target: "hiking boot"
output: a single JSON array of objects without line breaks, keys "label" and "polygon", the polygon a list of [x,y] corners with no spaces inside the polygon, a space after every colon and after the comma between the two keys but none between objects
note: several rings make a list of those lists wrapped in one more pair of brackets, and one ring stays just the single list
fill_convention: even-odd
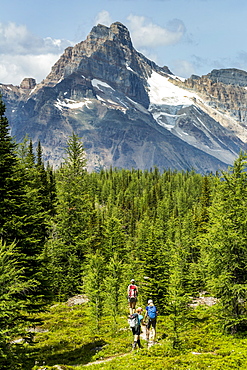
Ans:
[{"label": "hiking boot", "polygon": [[132,350],[135,350],[136,348],[137,342],[134,342],[132,345]]}]

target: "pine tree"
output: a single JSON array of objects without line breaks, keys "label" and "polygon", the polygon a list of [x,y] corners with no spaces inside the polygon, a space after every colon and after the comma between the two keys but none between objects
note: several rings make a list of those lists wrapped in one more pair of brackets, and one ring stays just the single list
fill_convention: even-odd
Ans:
[{"label": "pine tree", "polygon": [[5,106],[0,97],[0,206],[1,210],[0,215],[0,238],[5,241],[12,242],[17,237],[16,228],[20,222],[21,212],[19,208],[21,203],[23,202],[23,191],[20,178],[18,178],[19,172],[18,163],[16,153],[16,145],[13,141],[10,135],[8,121],[4,114],[5,114]]},{"label": "pine tree", "polygon": [[173,348],[179,348],[181,344],[180,336],[180,332],[183,331],[190,311],[188,303],[189,303],[189,296],[185,289],[184,284],[185,277],[186,273],[184,267],[186,263],[185,252],[182,245],[179,245],[179,243],[173,243],[170,241],[170,250],[169,273],[169,283],[167,291],[166,302],[166,310],[172,323],[172,328],[173,336],[172,338]]},{"label": "pine tree", "polygon": [[43,207],[45,211],[49,212],[52,205],[50,205],[49,188],[48,179],[48,175],[46,170],[45,167],[42,155],[42,148],[40,142],[38,142],[37,151],[37,158],[36,169],[37,173],[36,177],[38,192],[42,206]]},{"label": "pine tree", "polygon": [[120,312],[120,305],[123,301],[124,297],[126,300],[126,289],[123,285],[123,281],[124,271],[126,267],[120,259],[118,253],[114,252],[107,265],[107,269],[106,271],[107,275],[104,281],[105,291],[105,301],[106,311],[108,311],[113,318],[115,325],[117,322],[117,317]]},{"label": "pine tree", "polygon": [[91,321],[95,323],[94,327],[98,332],[100,328],[100,320],[102,316],[103,312],[104,291],[103,288],[104,274],[105,270],[104,266],[105,262],[102,256],[98,250],[94,255],[91,254],[87,256],[87,259],[85,265],[84,288],[85,293],[89,299]]},{"label": "pine tree", "polygon": [[48,196],[49,214],[53,217],[55,216],[56,208],[57,197],[56,182],[55,172],[48,162],[46,171],[47,173],[47,186]]},{"label": "pine tree", "polygon": [[85,152],[83,145],[77,135],[73,134],[68,141],[66,151],[67,157],[59,170],[56,174],[57,194],[57,199],[56,214],[54,219],[54,223],[49,240],[46,245],[45,257],[48,261],[48,272],[50,269],[50,280],[55,294],[60,294],[63,298],[69,295],[77,293],[79,288],[82,284],[81,277],[82,264],[86,255],[90,249],[90,228],[92,205],[86,180],[87,178]]},{"label": "pine tree", "polygon": [[232,168],[222,174],[222,177],[218,180],[212,205],[209,209],[209,220],[207,231],[202,239],[204,247],[202,257],[205,264],[205,270],[208,280],[208,286],[220,301],[222,308],[222,318],[226,329],[233,333],[246,327],[246,308],[245,304],[247,297],[247,222],[246,214],[247,200],[247,157],[245,153],[240,153]]},{"label": "pine tree", "polygon": [[[25,353],[25,342],[32,342],[32,334],[27,332],[27,327],[36,324],[29,315],[29,305],[26,299],[27,291],[37,288],[34,280],[27,281],[25,276],[24,269],[18,261],[18,254],[14,243],[8,245],[0,240],[0,369],[19,369],[19,364]],[[23,337],[23,343],[16,343],[12,341],[18,337]]]},{"label": "pine tree", "polygon": [[29,301],[29,309],[30,311],[39,309],[43,304],[43,298],[47,295],[46,287],[40,272],[40,254],[43,248],[43,242],[45,237],[43,233],[43,226],[45,221],[42,207],[37,203],[36,194],[36,189],[30,187],[29,177],[27,173],[29,170],[17,156],[16,152],[17,146],[13,141],[9,133],[8,119],[4,116],[5,106],[0,99],[0,205],[1,209],[0,216],[0,237],[3,242],[9,244],[16,241],[16,253],[26,279],[36,281],[36,289],[32,291],[27,291],[25,300]]},{"label": "pine tree", "polygon": [[145,303],[150,299],[153,299],[155,303],[159,308],[159,313],[163,312],[165,304],[165,298],[167,293],[168,279],[168,251],[166,251],[164,240],[164,233],[161,222],[158,219],[155,223],[146,216],[140,224],[138,231],[136,243],[138,249],[133,252],[138,256],[140,267],[141,267],[142,285],[141,290],[143,299]]}]

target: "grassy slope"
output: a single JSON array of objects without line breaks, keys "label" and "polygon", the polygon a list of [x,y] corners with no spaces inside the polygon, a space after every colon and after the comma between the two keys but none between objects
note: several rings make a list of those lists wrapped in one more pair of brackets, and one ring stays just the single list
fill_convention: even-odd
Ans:
[{"label": "grassy slope", "polygon": [[[240,337],[226,336],[219,332],[213,309],[202,307],[196,310],[179,334],[180,344],[178,349],[173,349],[173,335],[171,321],[166,317],[159,317],[157,335],[159,343],[147,350],[145,341],[141,341],[144,348],[131,353],[132,334],[128,327],[126,316],[119,318],[117,324],[112,323],[110,317],[106,317],[100,324],[99,332],[89,318],[86,305],[69,307],[64,304],[59,304],[54,306],[42,316],[44,323],[42,327],[47,332],[39,333],[35,336],[36,344],[29,349],[30,363],[26,365],[25,370],[32,369],[55,369],[54,365],[60,364],[62,369],[72,369],[77,364],[76,370],[87,369],[116,369],[141,370],[145,369],[154,370],[164,370],[169,369],[190,370],[207,369],[222,370],[234,369],[247,370],[247,340],[244,336]],[[111,361],[95,364],[85,367],[87,363],[101,359],[105,359],[116,356]],[[128,355],[116,357],[122,354]],[[33,366],[36,360],[37,366]]]}]

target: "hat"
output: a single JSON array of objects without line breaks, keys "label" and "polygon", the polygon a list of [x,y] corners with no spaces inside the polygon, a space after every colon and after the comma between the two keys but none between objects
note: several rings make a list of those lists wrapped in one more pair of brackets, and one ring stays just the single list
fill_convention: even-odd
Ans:
[{"label": "hat", "polygon": [[133,279],[131,279],[131,282],[135,282],[135,280]]},{"label": "hat", "polygon": [[153,300],[149,299],[148,302],[148,304],[153,303]]},{"label": "hat", "polygon": [[137,312],[142,311],[142,308],[140,307],[139,306],[136,310]]}]

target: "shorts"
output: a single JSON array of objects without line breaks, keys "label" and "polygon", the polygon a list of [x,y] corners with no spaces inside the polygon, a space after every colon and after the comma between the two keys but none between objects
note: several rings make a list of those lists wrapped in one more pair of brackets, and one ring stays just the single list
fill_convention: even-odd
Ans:
[{"label": "shorts", "polygon": [[136,297],[132,298],[128,297],[128,302],[134,303],[132,302],[137,302],[137,298]]},{"label": "shorts", "polygon": [[138,337],[141,333],[141,327],[139,324],[137,328],[131,328],[132,330],[133,335],[138,335]]},{"label": "shorts", "polygon": [[150,329],[151,325],[155,330],[156,326],[156,318],[150,319],[152,318],[149,318],[147,324],[147,329]]}]

